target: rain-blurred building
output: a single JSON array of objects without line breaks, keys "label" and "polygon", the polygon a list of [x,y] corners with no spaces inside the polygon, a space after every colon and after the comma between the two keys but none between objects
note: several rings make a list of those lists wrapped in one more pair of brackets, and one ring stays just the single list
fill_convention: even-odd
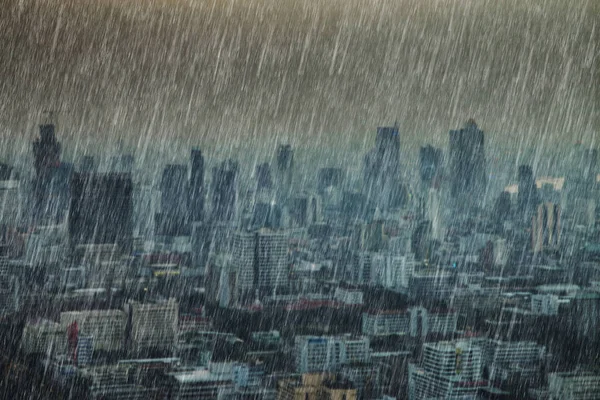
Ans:
[{"label": "rain-blurred building", "polygon": [[278,202],[284,205],[291,194],[292,186],[294,162],[294,151],[291,145],[286,144],[284,145],[279,145],[277,149],[276,160],[276,169],[275,173],[276,177],[276,188]]},{"label": "rain-blurred building", "polygon": [[179,236],[188,235],[190,230],[188,221],[187,202],[188,187],[187,172],[187,167],[184,165],[168,164],[163,171],[160,187],[161,191],[160,212],[155,215],[155,231],[158,236]]},{"label": "rain-blurred building", "polygon": [[89,174],[75,173],[71,181],[71,207],[69,208],[68,227],[70,242],[72,247],[82,244],[117,244],[123,250],[128,250],[131,245],[133,224],[132,219],[133,206],[132,201],[132,182],[130,174]]},{"label": "rain-blurred building", "polygon": [[369,210],[377,208],[387,212],[390,208],[396,208],[403,204],[404,198],[400,177],[401,170],[400,165],[400,149],[399,130],[397,125],[392,127],[378,127],[376,136],[375,147],[366,154],[364,161],[363,181],[364,187],[363,191],[367,198],[367,202]]},{"label": "rain-blurred building", "polygon": [[36,175],[34,182],[34,219],[42,224],[55,223],[59,221],[61,216],[59,212],[58,205],[53,199],[52,182],[60,165],[61,145],[56,139],[55,130],[55,126],[51,124],[46,124],[39,127],[40,130],[39,137],[34,140],[33,145],[34,164]]},{"label": "rain-blurred building", "polygon": [[205,201],[204,196],[204,158],[199,148],[192,149],[190,158],[191,164],[191,170],[189,186],[189,197],[188,201],[189,221],[192,222],[204,221],[204,203]]},{"label": "rain-blurred building", "polygon": [[484,145],[484,132],[480,130],[474,120],[470,119],[466,124],[464,128],[457,130],[451,130],[449,133],[449,145],[448,160],[449,166],[448,177],[450,181],[450,194],[460,209],[469,210],[473,207],[479,205],[485,195],[487,183],[485,150]]},{"label": "rain-blurred building", "polygon": [[520,223],[528,224],[531,218],[534,214],[539,202],[538,199],[537,188],[534,175],[531,167],[527,165],[520,165],[518,169],[518,194],[517,201],[518,219]]},{"label": "rain-blurred building", "polygon": [[127,307],[129,311],[131,323],[130,340],[132,350],[137,353],[142,353],[145,351],[160,351],[169,352],[173,350],[177,338],[179,314],[179,303],[175,298],[171,298],[165,301],[150,302],[146,303],[130,302]]},{"label": "rain-blurred building", "polygon": [[429,145],[420,148],[419,169],[421,182],[423,189],[428,189],[435,185],[439,185],[438,179],[440,179],[443,160],[442,150]]},{"label": "rain-blurred building", "polygon": [[537,211],[532,220],[532,247],[535,254],[546,250],[556,250],[559,246],[561,235],[561,209],[557,204],[549,203],[542,203],[537,207]]},{"label": "rain-blurred building", "polygon": [[237,206],[237,177],[239,169],[239,165],[237,161],[231,160],[227,160],[212,169],[213,176],[211,185],[212,199],[212,217],[213,221],[224,223],[230,223],[234,222],[237,215],[236,204]]}]

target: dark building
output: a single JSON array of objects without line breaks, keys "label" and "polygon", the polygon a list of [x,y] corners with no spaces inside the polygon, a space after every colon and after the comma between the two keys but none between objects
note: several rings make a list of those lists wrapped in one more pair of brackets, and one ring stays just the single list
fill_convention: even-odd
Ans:
[{"label": "dark building", "polygon": [[496,231],[503,231],[504,222],[510,218],[511,214],[511,210],[512,206],[509,192],[503,190],[500,194],[496,200],[493,211],[492,222]]},{"label": "dark building", "polygon": [[189,187],[189,201],[188,206],[190,218],[190,221],[196,222],[204,220],[204,159],[200,149],[194,148],[191,152],[191,173]]},{"label": "dark building", "polygon": [[442,166],[443,158],[441,149],[438,149],[430,145],[420,148],[420,153],[419,164],[421,181],[424,188],[428,188],[438,184],[437,180],[439,179],[440,171]]},{"label": "dark building", "polygon": [[213,168],[212,191],[212,217],[213,221],[222,222],[232,222],[236,215],[236,187],[237,175],[239,167],[238,162],[233,160],[228,160],[223,162],[218,166]]},{"label": "dark building", "polygon": [[474,120],[470,118],[465,127],[459,130],[453,130],[449,132],[449,174],[451,189],[451,196],[461,204],[468,207],[472,206],[482,199],[487,185],[486,164],[484,145],[484,132],[478,128]]},{"label": "dark building", "polygon": [[518,205],[519,221],[524,223],[529,224],[539,202],[538,197],[537,189],[533,172],[531,167],[527,165],[520,165],[518,169],[518,194],[517,201]]},{"label": "dark building", "polygon": [[276,190],[278,194],[279,203],[283,203],[290,195],[292,182],[294,159],[294,152],[290,144],[279,145],[277,150],[276,163],[276,174],[277,184]]},{"label": "dark building", "polygon": [[344,177],[343,170],[340,168],[334,168],[330,167],[328,168],[323,168],[319,169],[318,174],[318,180],[317,187],[319,193],[323,193],[327,187],[339,187],[342,185]]},{"label": "dark building", "polygon": [[55,132],[55,126],[51,124],[40,125],[40,136],[33,141],[34,166],[36,173],[36,177],[34,183],[34,217],[36,221],[46,223],[54,223],[58,222],[59,217],[55,212],[57,207],[52,200],[52,196],[50,192],[52,180],[60,165],[61,145],[56,139]]},{"label": "dark building", "polygon": [[397,126],[392,127],[378,127],[375,146],[365,157],[364,164],[364,192],[367,197],[367,201],[369,209],[374,209],[378,207],[382,210],[386,210],[390,208],[394,208],[402,205],[404,198],[402,188],[400,181],[400,151],[399,130]]},{"label": "dark building", "polygon": [[263,163],[256,166],[256,171],[257,191],[264,190],[271,190],[273,186],[272,178],[271,175],[271,171],[269,163]]},{"label": "dark building", "polygon": [[113,156],[110,161],[109,170],[110,172],[119,173],[127,173],[131,174],[133,172],[134,162],[134,156],[130,154],[123,154],[121,155]]},{"label": "dark building", "polygon": [[156,226],[156,234],[163,236],[177,236],[189,234],[189,225],[187,219],[186,194],[188,193],[187,188],[187,169],[186,165],[168,164],[163,171],[161,182],[161,211],[155,216]]},{"label": "dark building", "polygon": [[69,209],[68,226],[71,246],[82,244],[118,244],[122,249],[126,250],[130,248],[132,235],[132,198],[133,186],[130,174],[96,174],[74,173],[71,179],[71,205]]}]

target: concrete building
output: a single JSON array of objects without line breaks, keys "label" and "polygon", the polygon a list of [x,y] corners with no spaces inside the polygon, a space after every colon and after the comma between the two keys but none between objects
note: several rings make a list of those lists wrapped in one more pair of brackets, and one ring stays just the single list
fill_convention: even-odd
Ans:
[{"label": "concrete building", "polygon": [[479,388],[487,386],[487,382],[482,380],[481,372],[482,368],[482,352],[480,347],[468,342],[446,342],[426,343],[423,347],[423,360],[420,366],[409,364],[409,399],[413,400],[430,399],[475,399]]},{"label": "concrete building", "polygon": [[557,315],[559,310],[559,297],[555,295],[549,294],[536,294],[531,296],[531,313],[538,315]]},{"label": "concrete building", "polygon": [[123,349],[125,338],[125,332],[127,316],[122,310],[84,310],[82,311],[76,311],[62,312],[60,316],[60,325],[66,337],[67,327],[76,322],[80,335],[89,336],[94,336],[94,350],[111,351],[119,351]]},{"label": "concrete building", "polygon": [[600,399],[600,375],[591,372],[581,371],[573,371],[575,372],[557,373],[552,373],[548,375],[549,400],[595,400]]},{"label": "concrete building", "polygon": [[312,372],[316,372],[333,371],[345,364],[364,362],[370,361],[370,344],[369,339],[365,337],[335,336],[296,336],[295,341],[294,353],[296,365],[296,371],[301,373]]},{"label": "concrete building", "polygon": [[176,299],[171,298],[167,301],[152,303],[142,303],[132,302],[128,304],[129,311],[131,315],[131,327],[130,338],[133,351],[139,352],[152,349],[159,349],[164,351],[168,351],[174,348],[178,326],[178,321],[179,305]]}]

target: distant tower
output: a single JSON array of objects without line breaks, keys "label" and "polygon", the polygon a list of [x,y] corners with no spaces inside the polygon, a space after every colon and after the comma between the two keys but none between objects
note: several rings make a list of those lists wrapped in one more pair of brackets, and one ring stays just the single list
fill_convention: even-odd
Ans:
[{"label": "distant tower", "polygon": [[48,219],[53,219],[56,223],[57,216],[52,214],[55,207],[52,203],[50,194],[51,182],[60,166],[61,144],[56,140],[55,131],[55,126],[51,124],[40,125],[40,136],[33,141],[34,166],[36,173],[36,178],[34,183],[35,189],[35,203],[34,208],[35,218],[38,222],[42,220],[49,222]]},{"label": "distant tower", "polygon": [[161,181],[161,212],[157,215],[156,220],[157,234],[167,236],[176,236],[188,234],[186,200],[187,188],[187,167],[184,165],[170,164],[164,168]]},{"label": "distant tower", "polygon": [[202,221],[204,218],[204,159],[200,149],[194,148],[191,152],[191,171],[189,189],[189,202],[188,207],[190,215],[190,221],[195,222]]},{"label": "distant tower", "polygon": [[290,195],[292,185],[292,181],[294,160],[294,152],[290,144],[285,145],[279,145],[277,151],[276,169],[277,179],[277,185],[276,189],[279,194],[279,198],[281,203],[288,199]]},{"label": "distant tower", "polygon": [[266,190],[272,190],[273,186],[271,174],[271,169],[269,163],[263,163],[256,166],[256,171],[257,191]]},{"label": "distant tower", "polygon": [[520,165],[518,169],[518,197],[517,199],[519,214],[522,223],[528,224],[536,209],[538,204],[538,198],[537,189],[533,172],[531,167],[527,165]]},{"label": "distant tower", "polygon": [[83,156],[80,163],[79,171],[83,173],[90,173],[95,171],[95,161],[93,156],[92,156],[86,155],[88,156]]},{"label": "distant tower", "polygon": [[474,120],[470,119],[462,129],[458,130],[451,130],[449,133],[449,161],[451,186],[450,195],[463,206],[471,207],[475,205],[482,199],[486,189],[487,184],[485,150],[484,149],[484,132],[478,128]]},{"label": "distant tower", "polygon": [[228,160],[223,162],[217,167],[213,167],[212,194],[212,219],[216,222],[233,222],[236,215],[237,185],[237,175],[239,168],[238,162],[233,160]]},{"label": "distant tower", "polygon": [[368,207],[371,209],[379,208],[383,211],[399,206],[403,202],[402,187],[400,180],[400,150],[399,129],[397,125],[391,127],[378,127],[377,131],[375,147],[365,156],[363,173],[364,191],[367,198]]}]

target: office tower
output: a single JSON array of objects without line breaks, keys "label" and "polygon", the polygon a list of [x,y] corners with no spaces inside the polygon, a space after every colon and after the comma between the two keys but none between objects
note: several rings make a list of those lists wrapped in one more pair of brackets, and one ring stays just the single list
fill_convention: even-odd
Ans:
[{"label": "office tower", "polygon": [[484,146],[484,132],[478,128],[474,120],[470,119],[463,129],[457,130],[451,130],[449,133],[449,167],[450,193],[453,199],[455,199],[459,208],[467,209],[480,203],[485,193],[487,184],[485,151]]},{"label": "office tower", "polygon": [[538,202],[537,186],[536,185],[534,176],[531,167],[527,165],[520,165],[518,169],[518,194],[517,201],[519,216],[519,222],[528,224],[532,216],[537,208]]},{"label": "office tower", "polygon": [[34,183],[34,218],[38,221],[43,223],[52,222],[57,222],[58,218],[54,215],[55,207],[54,203],[51,198],[51,183],[57,170],[60,166],[61,144],[56,140],[55,131],[55,126],[51,124],[40,125],[40,136],[33,141],[34,166],[36,173],[36,177]]},{"label": "office tower", "polygon": [[276,162],[276,176],[277,180],[275,189],[278,194],[277,198],[279,203],[284,204],[287,199],[291,194],[293,174],[294,156],[294,151],[290,144],[279,145],[277,149]]},{"label": "office tower", "polygon": [[83,156],[80,162],[79,172],[84,173],[89,173],[94,172],[96,168],[94,156]]},{"label": "office tower", "polygon": [[70,326],[76,325],[78,330],[78,335],[93,336],[94,340],[93,344],[94,350],[109,351],[115,352],[122,350],[124,344],[126,323],[127,320],[126,315],[122,310],[94,310],[72,311],[62,312],[60,315],[60,325],[63,331],[63,336],[67,331]]},{"label": "office tower", "polygon": [[343,182],[344,178],[343,169],[339,168],[328,167],[319,169],[317,179],[317,190],[319,194],[323,194],[328,188],[340,188]]},{"label": "office tower", "polygon": [[164,168],[160,185],[161,195],[161,201],[160,212],[155,217],[155,225],[156,234],[162,236],[181,236],[189,234],[189,229],[186,199],[188,194],[187,185],[187,167],[184,165],[170,164]]},{"label": "office tower", "polygon": [[451,399],[476,398],[478,390],[488,383],[481,378],[482,358],[482,351],[480,347],[470,342],[439,342],[435,343],[424,343],[423,348],[423,359],[421,367],[409,363],[409,399],[416,400],[438,398]]},{"label": "office tower", "polygon": [[191,171],[189,187],[189,193],[188,208],[190,217],[189,218],[190,222],[204,221],[204,159],[200,149],[194,148],[191,152]]},{"label": "office tower", "polygon": [[369,362],[371,353],[369,339],[365,337],[337,336],[295,336],[294,355],[296,366],[296,371],[300,373],[313,372],[323,372],[332,371],[346,364]]},{"label": "office tower", "polygon": [[512,204],[511,205],[510,193],[506,191],[502,191],[496,200],[494,205],[492,218],[492,222],[496,231],[502,231],[504,228],[504,223],[507,222],[511,214]]},{"label": "office tower", "polygon": [[256,255],[258,275],[258,280],[257,282],[258,288],[267,291],[275,291],[287,287],[289,279],[288,250],[288,238],[284,233],[271,231],[262,228],[257,234],[257,244]]},{"label": "office tower", "polygon": [[71,180],[71,205],[69,209],[68,224],[70,243],[72,247],[81,244],[118,244],[122,250],[130,249],[132,236],[132,182],[129,174],[90,174],[74,173]]},{"label": "office tower", "polygon": [[220,222],[229,223],[233,222],[236,216],[237,186],[237,175],[239,168],[238,162],[233,160],[228,160],[223,162],[218,166],[213,168],[212,191],[212,220]]},{"label": "office tower", "polygon": [[542,203],[537,207],[537,211],[532,220],[532,247],[535,254],[546,250],[553,250],[557,248],[559,244],[561,233],[561,211],[558,205],[551,203]]},{"label": "office tower", "polygon": [[254,292],[256,277],[258,277],[256,269],[256,237],[255,233],[249,232],[236,232],[233,234],[232,255],[233,266],[236,274],[236,285],[238,291],[246,295]]},{"label": "office tower", "polygon": [[441,173],[442,164],[443,160],[442,155],[442,150],[429,145],[420,148],[419,168],[422,187],[428,189],[435,185],[435,186],[439,185],[439,181]]},{"label": "office tower", "polygon": [[176,342],[177,331],[179,316],[179,304],[176,299],[171,298],[166,301],[151,303],[144,303],[130,302],[128,305],[131,322],[131,327],[130,338],[132,349],[137,352],[158,350],[163,351],[171,351]]},{"label": "office tower", "polygon": [[392,127],[381,127],[377,128],[377,133],[375,147],[366,154],[364,162],[363,180],[364,188],[363,192],[367,197],[367,203],[370,210],[377,208],[385,212],[390,209],[402,205],[404,199],[402,187],[400,180],[400,150],[399,131],[397,126]]}]

